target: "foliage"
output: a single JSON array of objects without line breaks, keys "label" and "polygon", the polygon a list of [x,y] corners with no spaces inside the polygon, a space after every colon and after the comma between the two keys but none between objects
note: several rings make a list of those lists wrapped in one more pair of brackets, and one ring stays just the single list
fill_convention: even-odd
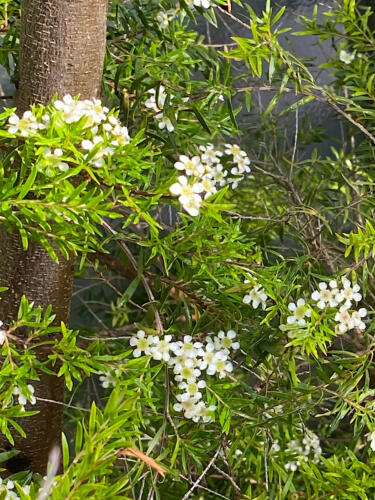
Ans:
[{"label": "foliage", "polygon": [[[38,398],[31,385],[41,370],[64,378],[66,387],[66,432],[62,439],[64,471],[51,470],[46,480],[26,472],[11,478],[21,499],[143,498],[180,499],[244,498],[259,499],[374,498],[373,470],[375,445],[374,385],[373,290],[374,259],[373,190],[375,36],[369,27],[372,13],[352,0],[339,0],[326,13],[320,5],[311,18],[302,16],[300,32],[287,34],[331,42],[333,49],[321,67],[331,78],[326,84],[313,62],[296,56],[285,45],[283,13],[266,2],[263,14],[242,6],[226,14],[227,2],[183,1],[111,1],[108,17],[108,41],[103,82],[103,104],[58,96],[47,106],[33,107],[21,127],[11,108],[3,111],[1,136],[0,219],[9,230],[20,232],[26,249],[29,240],[40,242],[56,261],[74,252],[79,258],[71,330],[65,325],[53,326],[53,311],[37,308],[23,297],[17,322],[1,326],[0,428],[11,443],[16,432],[23,434],[18,419],[36,411]],[[193,29],[201,15],[213,26],[219,22],[216,13],[237,25],[249,26],[245,36],[232,36],[232,41],[216,48]],[[199,174],[184,172],[190,192],[184,195],[198,204],[192,212],[174,189],[182,156],[197,157]],[[325,107],[340,124],[342,137],[331,137],[323,126],[309,118],[314,105]],[[191,407],[183,407],[183,365],[199,372],[201,398],[189,395]],[[14,1],[14,21],[4,38],[2,54],[14,54],[19,7]],[[196,185],[212,179],[221,161],[226,181],[210,190]],[[224,345],[223,332],[234,330],[241,347],[232,350]],[[173,346],[161,351],[162,341],[173,335]],[[201,399],[210,409],[205,415],[197,413]],[[49,353],[42,362],[36,353],[43,345]],[[214,353],[206,368],[202,362],[206,350]],[[220,372],[217,361],[225,361],[226,369]],[[228,143],[239,145],[230,155]]]}]

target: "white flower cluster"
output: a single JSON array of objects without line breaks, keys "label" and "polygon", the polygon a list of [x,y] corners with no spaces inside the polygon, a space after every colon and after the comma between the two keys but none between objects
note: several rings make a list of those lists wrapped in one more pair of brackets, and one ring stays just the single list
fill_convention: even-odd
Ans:
[{"label": "white flower cluster", "polygon": [[[122,126],[117,117],[109,112],[108,108],[102,105],[100,99],[84,100],[78,100],[67,94],[60,100],[56,100],[44,115],[38,120],[38,108],[26,111],[20,119],[14,112],[8,119],[8,132],[16,136],[29,137],[46,129],[54,122],[61,125],[65,123],[70,124],[82,121],[83,125],[83,135],[80,143],[75,146],[83,151],[83,158],[90,165],[96,167],[103,167],[108,157],[116,153],[117,148],[122,147],[130,142],[128,131],[126,127]],[[69,151],[65,151],[61,148],[54,148],[46,147],[42,150],[39,163],[47,175],[52,176],[59,170],[64,172],[69,170],[68,158],[72,155]]]},{"label": "white flower cluster", "polygon": [[[2,478],[0,478],[0,495],[3,500],[20,500],[20,498],[16,492],[14,491],[15,485],[13,481],[12,480],[8,480],[4,483]],[[30,486],[28,485],[24,485],[26,486],[21,487],[24,494],[27,495],[30,493]]]},{"label": "white flower cluster", "polygon": [[25,410],[24,406],[26,405],[28,401],[33,405],[37,404],[36,403],[36,399],[34,395],[35,390],[33,386],[29,383],[27,386],[27,392],[25,393],[22,391],[20,387],[16,386],[14,388],[12,394],[18,398],[18,404],[21,405],[23,411]]},{"label": "white flower cluster", "polygon": [[[362,331],[366,328],[363,318],[367,316],[367,310],[364,308],[350,312],[354,303],[358,303],[363,297],[359,292],[361,287],[357,284],[353,284],[345,276],[341,280],[341,285],[335,280],[331,280],[328,284],[324,282],[319,283],[318,289],[313,291],[311,298],[319,309],[334,308],[338,308],[334,319],[336,322],[335,330],[336,334],[345,333],[353,328],[357,328]],[[289,326],[304,326],[311,316],[312,310],[312,306],[307,304],[303,298],[299,298],[296,303],[289,303],[288,308],[292,314],[287,317],[287,324],[280,325],[280,330],[286,330]]]},{"label": "white flower cluster", "polygon": [[2,329],[1,327],[3,326],[3,322],[1,320],[0,322],[0,346],[3,345],[6,339],[6,330]]},{"label": "white flower cluster", "polygon": [[[255,284],[248,292],[243,298],[243,304],[251,304],[254,309],[257,309],[260,304],[263,310],[266,308],[266,302],[268,297],[263,288],[260,284]],[[244,283],[253,283],[253,280],[251,281],[245,278]]]},{"label": "white flower cluster", "polygon": [[[290,441],[287,446],[286,451],[289,454],[293,454],[295,458],[285,464],[285,470],[296,471],[298,467],[302,462],[306,462],[312,460],[315,464],[319,463],[322,451],[319,438],[316,434],[309,430],[306,430],[304,437],[300,440],[298,439]],[[275,446],[274,451],[280,451],[280,447],[277,442],[273,442]]]},{"label": "white flower cluster", "polygon": [[[218,188],[222,187],[226,184],[230,184],[233,189],[237,187],[239,182],[244,178],[244,174],[250,172],[250,160],[245,152],[240,149],[237,145],[226,144],[224,152],[216,149],[210,142],[207,146],[200,146],[201,154],[192,157],[184,155],[180,155],[179,160],[174,165],[177,170],[185,173],[177,178],[177,182],[171,185],[170,192],[174,195],[178,196],[179,201],[185,210],[192,216],[198,216],[203,199],[207,198],[216,192]],[[234,177],[228,177],[228,168]],[[223,159],[228,167],[225,169],[222,163]]]},{"label": "white flower cluster", "polygon": [[239,349],[240,345],[236,339],[236,333],[232,329],[227,332],[221,331],[214,337],[207,337],[204,342],[198,342],[188,335],[184,336],[183,341],[173,341],[171,334],[163,337],[148,335],[141,329],[130,341],[130,345],[135,348],[133,352],[134,357],[138,357],[143,354],[150,355],[156,360],[164,360],[173,369],[174,377],[178,387],[182,392],[176,396],[178,402],[174,404],[175,411],[183,411],[185,418],[191,419],[196,422],[200,421],[207,422],[211,421],[211,415],[216,406],[210,406],[202,400],[201,389],[206,388],[206,382],[200,377],[204,371],[211,376],[218,375],[219,378],[223,378],[234,369],[230,359],[231,351]]}]

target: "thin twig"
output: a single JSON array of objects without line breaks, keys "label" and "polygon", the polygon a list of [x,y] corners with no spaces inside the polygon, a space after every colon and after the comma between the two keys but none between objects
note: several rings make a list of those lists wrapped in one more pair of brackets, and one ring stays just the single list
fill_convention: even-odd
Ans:
[{"label": "thin twig", "polygon": [[[197,487],[198,488],[213,494],[217,497],[226,500],[231,500],[229,497],[225,496],[214,491],[204,486],[199,484]],[[191,480],[185,476],[181,474],[178,476],[191,484]]]},{"label": "thin twig", "polygon": [[221,445],[220,445],[213,456],[208,464],[196,481],[194,482],[192,486],[189,490],[183,497],[181,500],[187,500],[193,491],[194,491],[206,474],[216,460],[218,456],[221,449]]},{"label": "thin twig", "polygon": [[90,409],[79,407],[69,404],[59,401],[45,398],[37,397],[35,398],[40,401],[41,401],[55,404],[60,405],[65,407],[74,409],[87,412],[90,412]]},{"label": "thin twig", "polygon": [[[154,312],[155,321],[157,330],[159,333],[163,332],[163,325],[160,316],[159,312],[155,304],[155,298],[148,282],[142,272],[140,277],[143,285],[150,301],[151,306]],[[137,263],[133,255],[127,246],[124,242],[120,240],[116,240],[117,243],[125,253],[127,256],[134,269],[137,271]],[[102,224],[107,231],[112,234],[117,236],[119,233],[110,226],[107,222],[103,220]]]}]

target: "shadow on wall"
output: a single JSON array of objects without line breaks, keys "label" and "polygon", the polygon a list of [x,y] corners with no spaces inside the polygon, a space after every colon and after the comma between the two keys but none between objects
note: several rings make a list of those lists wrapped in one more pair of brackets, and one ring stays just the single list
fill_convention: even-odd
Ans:
[{"label": "shadow on wall", "polygon": [[0,66],[0,97],[1,95],[0,104],[0,111],[3,111],[4,108],[14,106],[14,99],[4,99],[4,96],[8,97],[9,96],[13,96],[16,90],[14,85],[11,81],[9,76],[6,70],[3,66]]},{"label": "shadow on wall", "polygon": [[[297,37],[290,34],[301,29],[301,24],[297,21],[300,15],[312,17],[314,6],[318,5],[318,11],[323,18],[322,13],[331,9],[333,4],[333,0],[274,0],[271,5],[275,13],[285,5],[286,10],[279,23],[282,28],[289,27],[291,31],[282,35],[280,39],[283,46],[297,56],[307,60],[311,71],[320,85],[327,85],[330,81],[329,71],[319,69],[318,66],[324,62],[336,52],[329,39],[321,44],[316,37],[310,36]],[[319,152],[322,156],[331,155],[330,148],[333,142],[342,142],[344,138],[342,132],[339,121],[332,109],[320,102],[314,101],[298,109],[300,121],[304,117],[308,117],[312,125],[321,127],[327,137],[325,141],[313,144],[303,151],[303,156],[308,156],[314,147],[318,147]],[[208,44],[220,44],[233,43],[232,36],[246,37],[252,34],[249,29],[245,26],[248,22],[247,10],[232,3],[232,16],[221,9],[217,9],[218,28],[214,27],[204,20],[200,21],[199,30],[205,35]],[[253,91],[252,101],[257,103],[258,109],[249,113],[244,108],[238,117],[241,128],[245,133],[242,146],[246,148],[246,135],[251,135],[251,129],[259,120],[259,110],[265,110],[275,93],[271,91]],[[294,114],[290,113],[288,117],[280,118],[280,125],[285,127],[288,137],[294,135],[296,121]],[[284,94],[276,110],[280,111],[298,99],[292,94]],[[247,2],[259,15],[265,7],[265,0],[251,0]],[[233,97],[233,105],[237,107],[243,105],[243,93]],[[264,82],[253,79],[244,83],[248,85],[260,85]],[[234,66],[239,74],[245,68],[236,62]]]}]

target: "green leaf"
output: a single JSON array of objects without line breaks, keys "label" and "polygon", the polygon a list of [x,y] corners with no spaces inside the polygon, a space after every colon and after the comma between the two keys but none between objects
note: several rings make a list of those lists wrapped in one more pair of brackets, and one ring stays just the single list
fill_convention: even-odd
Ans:
[{"label": "green leaf", "polygon": [[63,432],[61,438],[62,442],[62,446],[63,462],[63,470],[66,471],[69,465],[69,459],[70,461],[69,454],[69,447],[67,439],[64,433]]}]

